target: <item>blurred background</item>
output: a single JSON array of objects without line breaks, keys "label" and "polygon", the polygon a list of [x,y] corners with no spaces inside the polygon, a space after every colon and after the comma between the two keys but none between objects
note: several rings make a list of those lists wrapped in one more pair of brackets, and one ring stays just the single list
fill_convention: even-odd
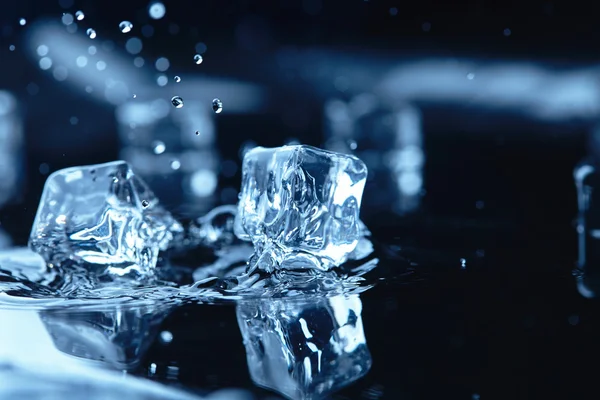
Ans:
[{"label": "blurred background", "polygon": [[[396,246],[428,276],[427,285],[365,294],[365,330],[390,339],[371,342],[376,380],[364,384],[365,398],[377,398],[368,385],[387,387],[388,398],[468,398],[488,389],[489,397],[540,398],[548,394],[597,398],[596,391],[581,388],[595,370],[578,366],[582,359],[597,357],[598,307],[579,296],[571,273],[578,257],[576,230],[577,196],[572,172],[582,159],[597,155],[596,135],[600,113],[599,5],[573,1],[485,2],[351,0],[205,1],[22,0],[3,4],[0,20],[0,243],[25,245],[47,174],[65,167],[125,159],[146,179],[164,204],[182,220],[199,217],[216,205],[236,203],[243,155],[250,147],[303,143],[357,155],[367,163],[370,175],[360,215],[379,241]],[[173,96],[180,96],[183,108],[174,107]]]}]

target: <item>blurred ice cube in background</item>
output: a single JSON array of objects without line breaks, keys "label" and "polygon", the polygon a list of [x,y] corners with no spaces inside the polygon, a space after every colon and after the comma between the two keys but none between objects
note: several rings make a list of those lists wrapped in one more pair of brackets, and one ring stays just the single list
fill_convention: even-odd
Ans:
[{"label": "blurred ice cube in background", "polygon": [[200,102],[192,100],[185,102],[185,106],[180,109],[174,108],[166,99],[158,97],[153,100],[143,101],[133,99],[119,106],[117,110],[118,127],[121,144],[120,157],[130,163],[135,171],[147,181],[164,203],[170,208],[176,207],[178,214],[192,217],[202,215],[210,210],[215,204],[219,167],[220,163],[219,152],[215,145],[215,128],[214,121],[209,114],[210,109]]},{"label": "blurred ice cube in background", "polygon": [[[8,91],[0,90],[0,209],[8,203],[15,200],[20,193],[23,186],[24,168],[23,127],[20,113],[18,108],[17,99]],[[11,243],[11,239],[3,229],[0,221],[0,248],[8,247]]]},{"label": "blurred ice cube in background", "polygon": [[369,170],[369,177],[366,190],[376,195],[366,197],[364,207],[378,209],[387,209],[401,215],[413,212],[419,208],[423,179],[424,160],[423,144],[422,117],[418,108],[409,104],[383,103],[379,97],[367,92],[353,97],[347,102],[337,99],[328,100],[324,106],[326,146],[331,150],[346,153],[355,154],[365,162]]}]

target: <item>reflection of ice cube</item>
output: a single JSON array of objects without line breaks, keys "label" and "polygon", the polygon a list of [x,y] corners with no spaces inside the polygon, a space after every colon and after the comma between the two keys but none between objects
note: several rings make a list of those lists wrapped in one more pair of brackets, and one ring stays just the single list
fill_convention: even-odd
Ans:
[{"label": "reflection of ice cube", "polygon": [[346,296],[341,295],[332,298],[294,299],[268,299],[240,302],[237,307],[237,316],[247,353],[248,368],[252,379],[257,385],[274,390],[291,399],[304,399],[319,398],[353,382],[366,374],[371,367],[371,357],[366,344],[361,317],[362,303],[357,295]]},{"label": "reflection of ice cube", "polygon": [[68,168],[55,172],[47,179],[30,237],[29,246],[43,257],[50,266],[63,264],[69,261],[89,267],[101,267],[89,270],[100,274],[106,272],[117,275],[123,275],[134,271],[141,274],[148,273],[156,264],[159,251],[167,249],[174,233],[182,230],[181,226],[158,204],[158,200],[142,180],[138,179],[124,161],[103,164]]},{"label": "reflection of ice cube", "polygon": [[356,157],[327,151],[308,146],[300,145],[269,149],[260,147],[251,150],[244,156],[241,194],[235,226],[236,235],[245,240],[251,240],[255,246],[256,254],[254,261],[259,268],[270,270],[280,267],[289,268],[318,268],[325,269],[343,262],[356,246],[361,234],[359,215],[362,194],[368,172],[363,162]]},{"label": "reflection of ice cube", "polygon": [[169,309],[167,306],[154,306],[150,305],[138,306],[124,306],[108,307],[104,310],[51,309],[40,311],[40,317],[44,323],[58,350],[70,355],[86,359],[105,362],[111,366],[120,369],[130,369],[136,367]]}]

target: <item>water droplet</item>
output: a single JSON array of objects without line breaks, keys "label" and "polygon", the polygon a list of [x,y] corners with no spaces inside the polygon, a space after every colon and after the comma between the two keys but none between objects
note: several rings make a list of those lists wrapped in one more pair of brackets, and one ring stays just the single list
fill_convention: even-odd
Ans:
[{"label": "water droplet", "polygon": [[19,24],[22,26],[26,25],[26,20],[25,18],[21,18],[19,21]]},{"label": "water droplet", "polygon": [[195,131],[195,133],[198,137],[200,134],[200,132],[199,131]]},{"label": "water droplet", "polygon": [[153,152],[157,155],[164,153],[164,152],[166,149],[166,148],[165,144],[161,141],[156,141],[152,143],[153,148]]},{"label": "water droplet", "polygon": [[133,24],[129,21],[124,20],[119,24],[119,28],[122,33],[128,33],[132,30],[133,26]]},{"label": "water droplet", "polygon": [[348,143],[349,148],[352,150],[356,150],[357,148],[357,142],[353,140],[349,140]]},{"label": "water droplet", "polygon": [[163,72],[164,72],[168,70],[170,66],[170,63],[168,59],[164,57],[161,57],[157,59],[155,63],[155,67],[158,71]]},{"label": "water droplet", "polygon": [[80,10],[75,13],[76,20],[77,19],[79,21],[83,20],[85,17],[85,13],[84,15],[83,11]]},{"label": "water droplet", "polygon": [[467,75],[467,79],[469,80],[473,80],[475,76],[475,74],[471,72],[472,73],[468,73]]},{"label": "water droplet", "polygon": [[179,83],[181,80],[182,79],[178,76],[175,76],[174,78],[175,82]]},{"label": "water droplet", "polygon": [[169,331],[162,331],[160,334],[160,339],[162,343],[167,344],[172,342],[173,338],[173,334]]},{"label": "water droplet", "polygon": [[62,23],[67,26],[71,25],[74,21],[74,18],[72,14],[68,13],[64,13],[61,19]]},{"label": "water droplet", "polygon": [[214,100],[213,98],[212,105],[213,111],[218,114],[219,113],[221,113],[223,108],[223,104],[221,100],[217,98],[215,98]]},{"label": "water droplet", "polygon": [[181,164],[179,160],[173,160],[170,165],[173,170],[178,170],[181,166]]},{"label": "water droplet", "polygon": [[466,269],[466,259],[462,258],[460,259],[461,267],[462,269]]},{"label": "water droplet", "polygon": [[162,74],[157,77],[157,84],[162,87],[162,86],[166,86],[168,82],[168,79],[166,75]]},{"label": "water droplet", "polygon": [[91,39],[95,39],[96,37],[96,31],[94,29],[90,28],[86,31],[87,36]]},{"label": "water droplet", "polygon": [[148,207],[149,205],[149,201],[147,200],[142,200],[142,202],[141,203],[144,208]]},{"label": "water droplet", "polygon": [[[175,108],[182,108],[184,104],[183,99],[179,96],[174,96],[173,98],[172,96],[171,102]],[[213,103],[214,105],[214,102]]]},{"label": "water droplet", "polygon": [[200,64],[203,62],[203,58],[200,54],[196,54],[194,57],[194,59],[195,63],[199,65]]},{"label": "water droplet", "polygon": [[15,50],[15,46],[14,45],[10,45],[9,48],[10,51],[14,51]]},{"label": "water droplet", "polygon": [[42,57],[47,55],[49,51],[49,48],[45,45],[41,45],[39,46],[38,46],[36,51],[39,56]]},{"label": "water droplet", "polygon": [[133,94],[133,98],[136,98],[138,96],[135,94]]},{"label": "water droplet", "polygon": [[159,2],[153,2],[149,7],[149,16],[154,19],[160,19],[165,16],[166,10],[166,9],[163,3]]},{"label": "water droplet", "polygon": [[511,33],[511,29],[507,28],[503,31],[504,36],[508,37],[509,36],[510,36],[512,32]]}]

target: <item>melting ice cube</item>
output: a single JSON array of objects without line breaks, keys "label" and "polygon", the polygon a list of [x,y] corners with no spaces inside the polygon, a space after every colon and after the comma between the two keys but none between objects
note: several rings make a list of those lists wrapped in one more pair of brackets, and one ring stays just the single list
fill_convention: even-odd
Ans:
[{"label": "melting ice cube", "polygon": [[370,368],[372,362],[364,334],[361,315],[362,304],[358,295],[341,295],[329,298],[319,297],[300,301],[287,299],[263,299],[240,302],[237,306],[237,316],[246,349],[248,366],[251,377],[255,384],[274,390],[291,399],[306,399],[319,398],[353,382],[366,374]]},{"label": "melting ice cube", "polygon": [[362,234],[359,213],[362,196],[367,176],[367,169],[364,163],[354,156],[331,152],[304,145],[275,148],[256,147],[245,154],[243,165],[242,189],[235,224],[235,234],[243,240],[252,240],[256,253],[250,265],[269,271],[278,268],[315,268],[326,270],[345,261],[347,257],[355,248]]},{"label": "melting ice cube", "polygon": [[163,320],[170,311],[170,305],[154,305],[147,303],[142,305],[119,305],[99,310],[94,309],[60,308],[40,311],[40,317],[47,329],[57,349],[70,355],[91,360],[104,362],[118,369],[133,369],[138,365]]},{"label": "melting ice cube", "polygon": [[156,264],[159,251],[167,249],[175,234],[182,231],[181,225],[159,205],[157,199],[144,182],[134,175],[128,164],[122,161],[103,164],[69,168],[57,171],[47,179],[29,240],[29,247],[43,257],[50,267],[71,263],[86,267],[91,272],[99,274],[107,273],[120,276],[133,272],[144,275],[152,271]]}]

